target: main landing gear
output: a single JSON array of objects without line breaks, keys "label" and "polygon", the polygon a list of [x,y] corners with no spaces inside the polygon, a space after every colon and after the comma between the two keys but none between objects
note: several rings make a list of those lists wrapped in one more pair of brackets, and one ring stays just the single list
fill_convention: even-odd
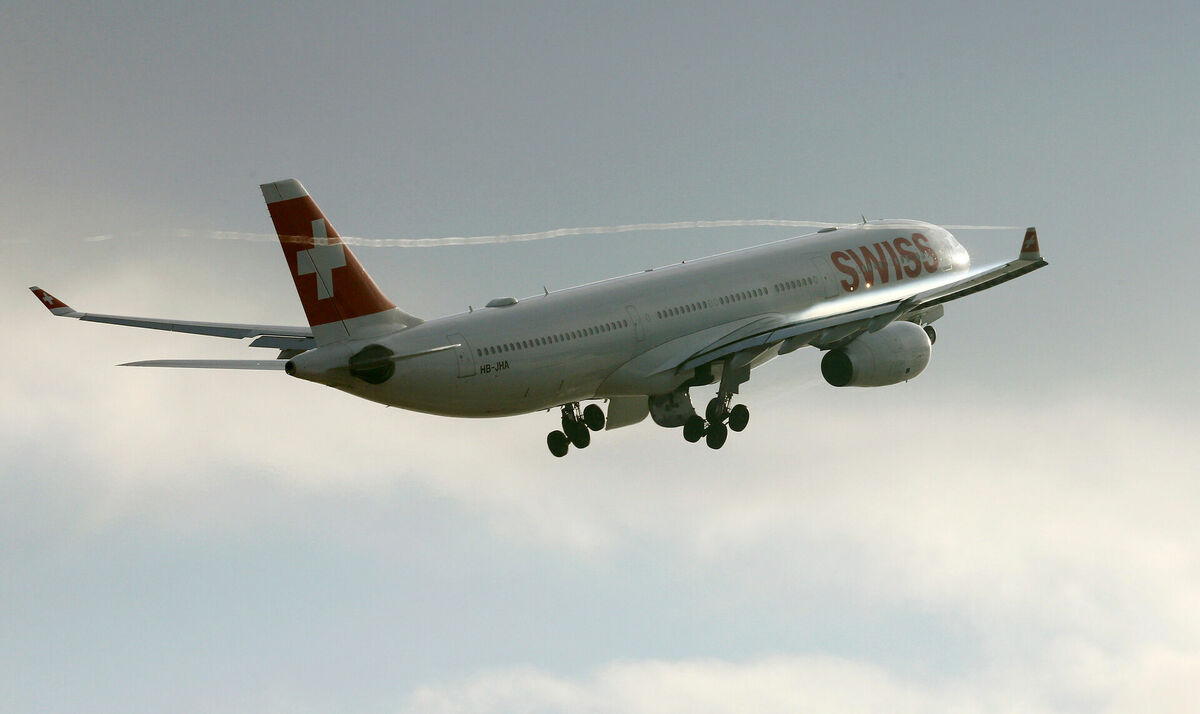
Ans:
[{"label": "main landing gear", "polygon": [[739,392],[738,387],[749,379],[751,359],[739,359],[735,356],[726,359],[722,366],[721,376],[717,394],[707,405],[703,419],[693,411],[683,423],[684,438],[693,444],[703,438],[711,449],[719,449],[725,444],[730,430],[740,432],[745,429],[749,421],[749,409],[741,404],[731,406],[733,395]]},{"label": "main landing gear", "polygon": [[729,431],[740,432],[745,429],[749,421],[749,409],[744,405],[740,404],[730,407],[731,394],[719,394],[707,404],[705,418],[693,413],[683,424],[683,436],[689,442],[694,443],[703,438],[711,449],[720,449],[726,442]]},{"label": "main landing gear", "polygon": [[555,457],[564,457],[572,444],[579,449],[586,448],[591,442],[590,432],[602,430],[605,425],[605,416],[601,407],[595,404],[590,404],[581,410],[578,402],[562,405],[562,429],[550,432],[547,437],[547,444],[550,451]]}]

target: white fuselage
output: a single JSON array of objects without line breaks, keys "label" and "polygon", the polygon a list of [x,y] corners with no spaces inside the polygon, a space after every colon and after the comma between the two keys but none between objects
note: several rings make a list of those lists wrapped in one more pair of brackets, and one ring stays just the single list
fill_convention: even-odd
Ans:
[{"label": "white fuselage", "polygon": [[[967,253],[948,231],[930,224],[912,221],[880,221],[780,241],[523,299],[511,305],[483,308],[339,346],[347,354],[377,343],[397,354],[416,354],[453,343],[461,346],[397,361],[394,376],[375,386],[346,375],[325,375],[315,380],[380,403],[435,414],[474,417],[514,415],[587,399],[668,393],[691,378],[691,371],[676,372],[681,359],[730,334],[769,320],[815,318],[853,308],[854,301],[879,300],[881,291],[912,291],[916,283],[945,284],[970,268]],[[756,365],[776,355],[778,347],[756,358]],[[925,239],[921,247],[912,244],[914,234]],[[862,249],[878,257],[873,263]]]}]

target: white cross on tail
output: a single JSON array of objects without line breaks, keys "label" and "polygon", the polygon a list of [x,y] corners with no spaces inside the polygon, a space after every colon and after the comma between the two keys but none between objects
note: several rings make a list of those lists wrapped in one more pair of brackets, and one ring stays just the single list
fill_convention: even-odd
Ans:
[{"label": "white cross on tail", "polygon": [[344,247],[341,243],[329,244],[324,218],[312,221],[314,247],[297,253],[297,274],[301,276],[316,273],[317,277],[317,299],[321,300],[333,297],[332,270],[346,266]]}]

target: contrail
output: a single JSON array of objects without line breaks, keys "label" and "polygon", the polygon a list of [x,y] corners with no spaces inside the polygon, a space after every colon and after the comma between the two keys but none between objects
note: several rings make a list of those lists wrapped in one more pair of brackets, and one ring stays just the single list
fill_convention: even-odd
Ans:
[{"label": "contrail", "polygon": [[981,225],[945,224],[940,226],[948,230],[1022,230],[1022,226]]},{"label": "contrail", "polygon": [[[538,232],[467,236],[453,236],[429,238],[373,238],[342,236],[341,240],[347,245],[384,248],[413,248],[484,245],[534,241],[573,236],[621,234],[631,232],[754,227],[793,227],[826,228],[855,225],[850,223],[779,219],[727,219],[723,220],[701,220],[561,228]],[[272,233],[256,233],[229,231],[209,231],[179,229],[163,232],[151,232],[147,231],[97,235],[84,238],[87,242],[98,242],[127,237],[170,237],[182,239],[201,238],[215,240],[231,240],[263,242],[280,240],[280,236]],[[1015,230],[1016,226],[986,226],[946,225],[946,229]],[[309,241],[312,237],[296,236],[296,241]]]}]

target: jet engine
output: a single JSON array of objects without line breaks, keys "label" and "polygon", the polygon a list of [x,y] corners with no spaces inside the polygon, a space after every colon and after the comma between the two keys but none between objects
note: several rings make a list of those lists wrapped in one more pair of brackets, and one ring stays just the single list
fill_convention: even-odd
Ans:
[{"label": "jet engine", "polygon": [[865,333],[844,346],[828,351],[823,358],[821,365],[822,375],[829,384],[839,387],[848,386],[870,387],[891,385],[914,378],[924,370],[930,360],[931,350],[930,337],[921,326],[908,322],[894,322],[874,333]]}]

